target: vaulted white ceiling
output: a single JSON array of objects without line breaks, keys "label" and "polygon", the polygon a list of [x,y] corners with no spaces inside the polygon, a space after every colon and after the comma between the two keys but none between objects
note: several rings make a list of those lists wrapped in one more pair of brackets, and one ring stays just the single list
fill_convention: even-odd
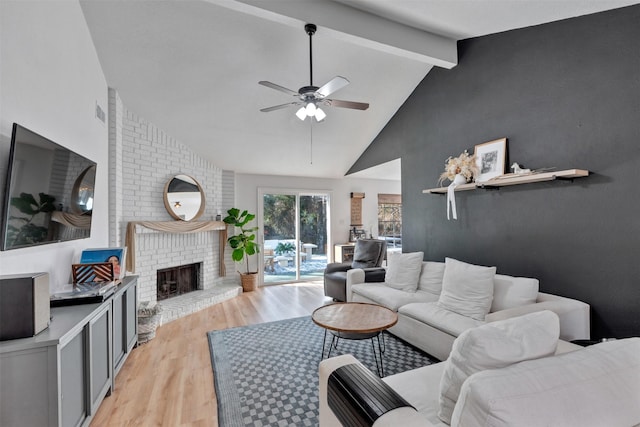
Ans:
[{"label": "vaulted white ceiling", "polygon": [[[117,90],[125,105],[135,113],[155,124],[219,167],[241,173],[339,178],[344,175],[434,65],[451,69],[457,61],[456,40],[529,26],[638,3],[626,0],[550,0],[540,1],[518,0],[221,0],[194,1],[184,0],[159,1],[155,0],[119,1],[81,0],[82,8],[109,86]],[[337,75],[347,77],[351,84],[333,94],[331,98],[370,103],[370,109],[363,111],[326,107],[327,118],[321,123],[302,122],[295,115],[295,106],[263,114],[259,109],[295,100],[286,94],[258,85],[258,81],[267,80],[296,91],[309,83],[309,39],[303,28],[307,21],[319,26],[313,40],[313,85],[320,86]],[[398,161],[384,167],[357,175],[385,179],[399,179]]]}]

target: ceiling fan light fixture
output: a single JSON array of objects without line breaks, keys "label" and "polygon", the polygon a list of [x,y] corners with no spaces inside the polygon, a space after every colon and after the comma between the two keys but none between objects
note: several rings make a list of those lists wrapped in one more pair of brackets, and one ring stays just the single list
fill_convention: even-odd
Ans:
[{"label": "ceiling fan light fixture", "polygon": [[314,102],[308,102],[305,108],[307,116],[312,117],[315,115],[317,108]]},{"label": "ceiling fan light fixture", "polygon": [[301,107],[296,113],[296,115],[299,119],[303,121],[306,119],[307,115],[307,113],[305,107]]},{"label": "ceiling fan light fixture", "polygon": [[318,122],[320,122],[325,119],[326,115],[326,114],[321,108],[317,108],[315,112],[315,117]]}]

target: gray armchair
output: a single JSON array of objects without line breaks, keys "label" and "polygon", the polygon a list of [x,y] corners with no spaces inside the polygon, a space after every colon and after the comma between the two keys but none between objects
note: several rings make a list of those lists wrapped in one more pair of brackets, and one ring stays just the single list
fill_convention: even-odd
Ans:
[{"label": "gray armchair", "polygon": [[386,241],[375,239],[359,239],[355,244],[353,261],[345,263],[334,263],[328,264],[324,272],[324,289],[325,295],[332,298],[337,301],[346,301],[346,283],[347,271],[353,268],[361,268],[365,270],[365,282],[383,282],[385,277],[385,269],[381,267],[386,255]]}]

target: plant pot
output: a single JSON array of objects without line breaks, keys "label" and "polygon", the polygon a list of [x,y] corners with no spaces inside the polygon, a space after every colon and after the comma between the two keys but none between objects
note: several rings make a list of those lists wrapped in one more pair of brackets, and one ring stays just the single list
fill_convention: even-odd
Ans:
[{"label": "plant pot", "polygon": [[258,277],[258,273],[240,273],[243,292],[248,292],[257,290]]},{"label": "plant pot", "polygon": [[467,183],[467,181],[465,177],[461,174],[457,174],[454,178],[453,182],[454,184],[459,185]]}]

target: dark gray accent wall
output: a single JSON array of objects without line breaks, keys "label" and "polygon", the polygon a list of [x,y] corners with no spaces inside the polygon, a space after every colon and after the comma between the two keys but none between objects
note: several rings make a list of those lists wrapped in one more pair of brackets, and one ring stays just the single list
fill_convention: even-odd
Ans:
[{"label": "dark gray accent wall", "polygon": [[[472,263],[497,266],[499,273],[539,278],[542,291],[584,300],[592,306],[592,338],[640,336],[640,105],[640,6],[634,6],[459,42],[459,65],[451,70],[433,69],[352,168],[355,172],[381,159],[402,157],[403,245],[404,252],[422,250],[428,260],[442,260],[447,256]],[[474,146],[500,137],[508,137],[508,167],[514,160],[527,168],[589,169],[591,176],[570,182],[557,181],[508,187],[495,191],[480,190],[457,193],[458,221],[447,221],[445,196],[422,194],[423,189],[436,187],[446,159]]]}]

